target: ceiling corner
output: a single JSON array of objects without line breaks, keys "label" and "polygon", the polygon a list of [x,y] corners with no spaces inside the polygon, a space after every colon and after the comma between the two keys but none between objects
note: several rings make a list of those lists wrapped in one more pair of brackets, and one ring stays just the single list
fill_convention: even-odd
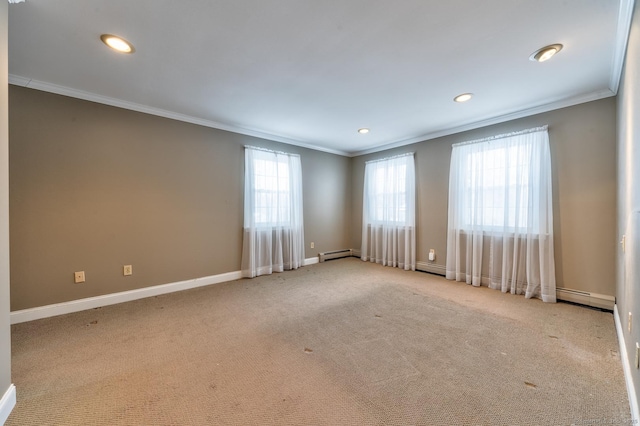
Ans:
[{"label": "ceiling corner", "polygon": [[635,1],[636,0],[620,0],[618,16],[617,29],[610,81],[609,87],[613,94],[617,94],[624,65],[624,60],[629,37],[631,23]]}]

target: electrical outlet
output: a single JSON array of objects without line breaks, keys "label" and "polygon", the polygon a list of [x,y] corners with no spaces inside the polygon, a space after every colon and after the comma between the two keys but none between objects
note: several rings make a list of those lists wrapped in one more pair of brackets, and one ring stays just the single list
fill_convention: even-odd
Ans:
[{"label": "electrical outlet", "polygon": [[430,249],[428,257],[429,261],[434,261],[435,259],[435,249]]},{"label": "electrical outlet", "polygon": [[128,276],[132,275],[132,265],[124,265],[123,268],[123,274],[124,276]]},{"label": "electrical outlet", "polygon": [[636,369],[640,369],[640,345],[637,341],[636,343],[636,347],[635,362]]},{"label": "electrical outlet", "polygon": [[631,333],[632,329],[632,314],[633,313],[629,312],[628,317],[628,332]]},{"label": "electrical outlet", "polygon": [[74,273],[74,282],[77,283],[81,283],[85,282],[85,272],[83,271],[78,271]]},{"label": "electrical outlet", "polygon": [[311,249],[315,248],[315,243],[313,242],[310,243],[310,248],[313,248]]}]

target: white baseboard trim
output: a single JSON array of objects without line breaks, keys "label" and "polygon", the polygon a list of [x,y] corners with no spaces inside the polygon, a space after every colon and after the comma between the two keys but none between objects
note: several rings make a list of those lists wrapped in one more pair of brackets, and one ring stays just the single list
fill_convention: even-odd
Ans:
[{"label": "white baseboard trim", "polygon": [[[241,270],[227,273],[149,287],[70,301],[38,307],[15,311],[10,313],[10,318],[11,324],[15,324],[61,315],[140,299],[219,283],[241,279],[242,275]],[[319,262],[319,257],[312,257],[304,260],[303,266],[315,264]]]},{"label": "white baseboard trim", "polygon": [[11,384],[8,389],[0,400],[0,425],[4,425],[9,416],[13,409],[16,403],[16,390],[15,385]]},{"label": "white baseboard trim", "polygon": [[628,424],[634,424],[632,425],[640,424],[640,414],[637,397],[633,380],[632,371],[624,336],[623,329],[616,304],[614,306],[614,320],[618,339],[622,365],[626,384],[631,412],[632,421]]},{"label": "white baseboard trim", "polygon": [[242,275],[241,270],[227,273],[160,285],[142,288],[128,291],[87,298],[16,311],[10,313],[10,318],[11,324],[15,324],[49,317],[71,313],[145,298],[189,289],[241,279]]},{"label": "white baseboard trim", "polygon": [[311,257],[313,258],[308,258],[304,260],[303,266],[306,266],[319,263],[319,257]]}]

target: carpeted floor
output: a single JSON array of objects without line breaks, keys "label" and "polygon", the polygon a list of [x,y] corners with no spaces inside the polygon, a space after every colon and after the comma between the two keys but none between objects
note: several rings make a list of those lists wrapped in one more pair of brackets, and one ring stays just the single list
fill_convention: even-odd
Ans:
[{"label": "carpeted floor", "polygon": [[17,387],[18,402],[6,425],[51,425],[560,425],[631,424],[628,404],[612,314],[568,304],[548,304],[484,288],[475,288],[428,274],[369,264],[353,258],[338,260],[250,280],[237,281],[12,326],[13,380]]}]

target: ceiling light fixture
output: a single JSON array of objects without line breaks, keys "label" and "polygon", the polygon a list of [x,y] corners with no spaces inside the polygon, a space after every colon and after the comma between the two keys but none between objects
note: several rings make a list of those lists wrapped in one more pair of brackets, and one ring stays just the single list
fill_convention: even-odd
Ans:
[{"label": "ceiling light fixture", "polygon": [[531,61],[544,62],[550,59],[557,53],[561,51],[564,45],[561,44],[552,44],[539,49],[532,54],[529,58]]},{"label": "ceiling light fixture", "polygon": [[469,101],[473,96],[473,94],[471,93],[466,93],[456,96],[453,100],[456,102],[461,103]]},{"label": "ceiling light fixture", "polygon": [[102,34],[100,37],[101,41],[109,47],[121,53],[126,53],[130,54],[135,52],[135,49],[131,43],[124,39],[120,37],[114,35],[108,34]]},{"label": "ceiling light fixture", "polygon": [[369,133],[370,130],[367,128],[360,128],[358,131],[358,133],[362,134],[366,134]]}]

